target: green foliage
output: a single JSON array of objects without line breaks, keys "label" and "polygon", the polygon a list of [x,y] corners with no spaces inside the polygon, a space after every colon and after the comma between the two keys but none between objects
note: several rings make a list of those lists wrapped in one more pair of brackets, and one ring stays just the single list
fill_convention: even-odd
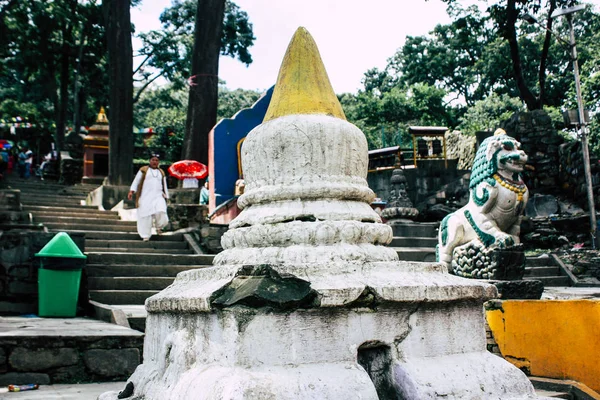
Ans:
[{"label": "green foliage", "polygon": [[464,115],[459,118],[460,123],[457,127],[462,133],[473,135],[479,131],[493,131],[499,126],[501,121],[509,119],[515,111],[525,111],[522,102],[517,98],[512,98],[505,94],[501,95],[494,94],[482,100],[476,101],[472,106],[468,108]]},{"label": "green foliage", "polygon": [[[60,69],[63,62],[68,63],[71,72],[77,57],[81,53],[79,81],[83,90],[81,94],[85,104],[91,104],[91,108],[83,108],[84,124],[91,125],[100,106],[108,103],[108,92],[106,87],[104,30],[100,5],[93,2],[80,3],[72,0],[58,0],[50,2],[39,0],[30,1],[12,1],[0,9],[0,103],[2,103],[2,117],[13,117],[9,113],[17,112],[40,123],[51,125],[56,118],[59,104],[58,89],[61,83]],[[63,111],[68,115],[72,115],[71,102],[68,100],[68,109]],[[9,100],[15,101],[20,107],[11,108]],[[66,78],[72,78],[69,73]]]},{"label": "green foliage", "polygon": [[230,90],[223,86],[219,86],[219,96],[217,112],[217,120],[224,118],[231,118],[240,110],[251,107],[260,97],[261,93],[256,91],[240,89]]},{"label": "green foliage", "polygon": [[[166,86],[145,91],[136,104],[134,112],[135,118],[135,125],[139,128],[152,128],[157,133],[143,144],[142,139],[143,135],[137,134],[136,141],[138,146],[145,146],[153,150],[163,152],[168,160],[175,161],[180,159],[181,151],[185,132],[188,98],[188,92],[184,89],[177,89],[177,85],[166,85]],[[262,95],[255,91],[239,89],[235,90],[230,90],[220,84],[219,91],[219,100],[218,113],[219,119],[230,118],[240,110],[251,106]]]},{"label": "green foliage", "polygon": [[483,79],[484,71],[479,68],[486,44],[490,41],[491,34],[487,17],[483,17],[476,6],[472,6],[465,10],[456,9],[451,12],[455,18],[451,24],[445,25],[437,25],[429,35],[414,37],[408,36],[404,45],[389,61],[388,68],[398,79],[406,84],[424,83],[444,89],[465,101],[468,106],[490,91],[489,87]]},{"label": "green foliage", "polygon": [[[356,95],[344,94],[339,97],[348,119],[362,129],[366,136],[371,149],[392,145],[406,137],[406,128],[411,125],[444,125],[471,134],[481,130],[493,129],[515,112],[538,102],[549,112],[556,129],[563,129],[561,109],[575,107],[573,70],[568,50],[554,36],[549,40],[543,27],[528,24],[516,17],[526,12],[534,14],[543,23],[546,18],[544,12],[572,4],[569,0],[490,1],[487,9],[480,10],[477,6],[461,7],[461,0],[443,0],[449,5],[448,12],[452,19],[450,24],[436,26],[428,35],[407,37],[405,43],[389,60],[385,70],[374,68],[365,73],[362,90]],[[589,7],[574,18],[583,88],[588,108],[600,112],[600,16]],[[514,30],[522,83],[517,85],[509,37]],[[549,27],[565,38],[569,34],[565,18],[559,18]]]},{"label": "green foliage", "polygon": [[[358,95],[347,94],[340,95],[339,99],[348,120],[357,126],[365,133],[370,149],[393,146],[395,145],[408,146],[412,144],[407,128],[412,125],[435,125],[440,126],[449,125],[453,120],[452,114],[444,102],[446,91],[424,83],[419,83],[407,86],[397,82],[394,86],[389,79],[378,79],[372,80],[367,76],[370,91],[359,91]],[[384,87],[377,86],[376,82],[380,82]],[[374,74],[370,77],[378,75]]]},{"label": "green foliage", "polygon": [[598,158],[600,158],[600,115],[596,114],[592,119],[590,124],[588,128],[589,135],[588,136],[589,150]]},{"label": "green foliage", "polygon": [[[161,76],[174,85],[176,89],[183,88],[190,74],[192,55],[194,44],[194,32],[197,4],[197,0],[174,0],[171,7],[164,10],[160,17],[160,21],[164,25],[162,29],[139,34],[143,44],[138,56],[143,57],[136,72],[136,77],[141,84],[137,97],[153,82]],[[247,65],[253,62],[249,49],[253,45],[255,38],[253,34],[252,25],[246,12],[242,11],[235,3],[227,0],[225,4],[225,11],[221,41],[221,54],[235,58]]]}]

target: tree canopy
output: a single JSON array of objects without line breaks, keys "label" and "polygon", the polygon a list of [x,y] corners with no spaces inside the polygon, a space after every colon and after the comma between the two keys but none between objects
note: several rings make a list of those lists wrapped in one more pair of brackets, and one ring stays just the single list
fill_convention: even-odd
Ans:
[{"label": "tree canopy", "polygon": [[[451,23],[437,25],[428,34],[398,39],[399,47],[383,69],[373,68],[365,72],[361,91],[338,95],[348,118],[366,133],[370,149],[398,144],[409,145],[406,128],[411,125],[439,125],[472,133],[484,129],[492,129],[511,112],[522,109],[546,108],[556,115],[562,110],[576,107],[572,65],[568,49],[556,37],[568,38],[568,28],[564,17],[549,18],[553,10],[575,4],[573,0],[491,0],[479,7],[460,0],[445,0]],[[109,90],[106,28],[99,0],[27,0],[0,0],[0,118],[21,117],[35,125],[35,135],[60,140],[66,126],[91,125],[100,107],[108,104]],[[161,29],[147,32],[134,32],[143,43],[134,56],[133,120],[136,127],[161,127],[174,133],[174,145],[181,147],[185,130],[190,88],[199,83],[198,74],[192,71],[198,0],[175,0],[161,14]],[[600,126],[600,16],[593,7],[589,6],[573,16],[584,99],[593,116],[591,144],[600,142],[593,139]],[[246,65],[252,62],[250,48],[255,40],[249,16],[232,1],[223,0],[223,15],[217,42],[219,54],[236,58]],[[216,120],[212,115],[206,127],[254,102],[259,94],[253,91],[229,90],[220,82],[217,99],[209,100],[216,105]],[[535,17],[540,24],[528,24],[524,18],[526,13]],[[550,35],[545,28],[552,30],[556,35]]]},{"label": "tree canopy", "polygon": [[[389,59],[384,70],[372,69],[364,74],[363,87],[357,94],[341,94],[340,99],[349,119],[365,131],[371,148],[406,143],[406,126],[423,124],[442,125],[472,134],[479,130],[493,129],[516,110],[545,108],[555,115],[559,109],[575,108],[574,79],[569,50],[556,37],[568,37],[568,26],[564,19],[548,20],[548,15],[557,8],[572,5],[569,1],[507,0],[491,2],[484,9],[472,5],[463,8],[460,0],[445,0],[452,20],[449,24],[438,25],[427,35],[407,37],[405,43]],[[600,16],[589,6],[574,18],[583,89],[587,107],[596,111],[600,105],[600,35]],[[542,25],[531,25],[523,19],[526,12],[536,16]],[[544,27],[555,31],[551,38]],[[510,21],[516,13],[518,18]]]},{"label": "tree canopy", "polygon": [[[100,0],[55,0],[50,2],[43,0],[0,0],[0,119],[22,118],[32,125],[27,134],[34,141],[44,136],[49,147],[50,136],[54,136],[54,141],[61,144],[66,126],[92,125],[100,107],[109,105],[109,84],[107,30]],[[160,15],[163,29],[149,32],[137,32],[143,44],[136,57],[136,69],[130,72],[135,79],[134,104],[140,97],[161,76],[175,90],[189,87],[193,44],[193,38],[197,1],[177,0]],[[234,3],[226,0],[219,53],[237,58],[246,65],[253,62],[249,50],[254,38],[248,15]],[[107,113],[110,121],[115,111],[107,107]],[[135,7],[141,0],[133,0],[128,4]]]}]

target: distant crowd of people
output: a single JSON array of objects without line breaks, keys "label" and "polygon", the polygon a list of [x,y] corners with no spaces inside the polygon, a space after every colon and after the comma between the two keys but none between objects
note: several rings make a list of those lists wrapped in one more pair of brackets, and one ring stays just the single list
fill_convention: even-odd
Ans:
[{"label": "distant crowd of people", "polygon": [[27,146],[25,145],[20,147],[14,146],[11,148],[0,148],[0,179],[2,179],[8,174],[17,173],[20,178],[27,179],[34,175],[39,177],[43,181],[44,170],[48,165],[50,161],[54,158],[52,152],[45,155],[39,167],[34,169],[34,152]]}]

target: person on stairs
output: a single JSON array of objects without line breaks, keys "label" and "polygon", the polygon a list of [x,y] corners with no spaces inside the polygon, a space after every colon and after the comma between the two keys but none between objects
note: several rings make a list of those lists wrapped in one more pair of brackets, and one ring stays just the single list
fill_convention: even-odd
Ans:
[{"label": "person on stairs", "polygon": [[134,193],[135,195],[137,212],[137,232],[144,241],[148,241],[151,236],[153,221],[157,232],[160,236],[162,230],[168,223],[166,199],[169,197],[166,179],[164,171],[159,166],[159,155],[153,154],[149,161],[149,165],[143,167],[138,171],[130,188],[127,199],[132,200]]}]

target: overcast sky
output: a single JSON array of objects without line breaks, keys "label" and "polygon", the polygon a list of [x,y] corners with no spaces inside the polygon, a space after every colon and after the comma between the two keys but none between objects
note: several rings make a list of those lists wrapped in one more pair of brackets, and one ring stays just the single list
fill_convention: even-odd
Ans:
[{"label": "overcast sky", "polygon": [[[334,89],[336,93],[350,92],[354,93],[360,88],[363,75],[368,69],[375,67],[384,68],[388,60],[404,42],[406,36],[424,35],[434,28],[436,24],[450,23],[445,4],[437,0],[235,0],[236,4],[249,15],[256,39],[254,45],[250,49],[254,62],[248,67],[229,57],[220,57],[219,77],[226,81],[226,86],[231,89],[239,88],[264,90],[274,84],[284,53],[295,30],[300,26],[306,27],[315,39]],[[132,10],[132,20],[138,32],[161,28],[158,18],[162,11],[171,4],[171,0],[143,0],[142,5]]]}]

